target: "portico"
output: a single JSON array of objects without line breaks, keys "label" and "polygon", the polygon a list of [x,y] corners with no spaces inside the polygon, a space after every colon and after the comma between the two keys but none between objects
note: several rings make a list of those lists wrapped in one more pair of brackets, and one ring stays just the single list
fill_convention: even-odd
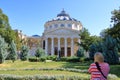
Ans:
[{"label": "portico", "polygon": [[[45,39],[45,44],[43,45],[47,46],[45,48],[45,52],[49,54],[46,55],[58,55],[58,51],[61,51],[61,56],[65,56],[65,57],[69,56],[73,56],[74,54],[74,49],[76,52],[77,48],[78,50],[77,43],[79,39],[80,38],[68,38],[64,37],[66,38],[60,37],[52,37],[50,38],[51,37]],[[75,44],[77,45],[74,45]]]}]

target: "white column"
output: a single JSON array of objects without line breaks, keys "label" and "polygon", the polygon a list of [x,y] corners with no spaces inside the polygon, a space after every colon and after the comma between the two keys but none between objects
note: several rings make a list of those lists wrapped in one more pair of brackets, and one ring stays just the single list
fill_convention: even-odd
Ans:
[{"label": "white column", "polygon": [[64,41],[64,50],[65,48],[64,52],[64,56],[67,57],[67,38],[65,38]]},{"label": "white column", "polygon": [[54,38],[51,38],[51,55],[54,55]]},{"label": "white column", "polygon": [[75,39],[71,38],[71,56],[75,55],[74,54],[74,40]]},{"label": "white column", "polygon": [[79,37],[78,40],[78,44],[79,42],[78,49],[80,48],[80,42],[81,44],[80,39]]},{"label": "white column", "polygon": [[78,38],[78,42],[80,45],[81,41],[80,43],[80,38]]},{"label": "white column", "polygon": [[46,38],[45,41],[45,52],[47,56],[48,54],[48,38]]},{"label": "white column", "polygon": [[60,47],[60,38],[58,38],[58,51],[61,50]]}]

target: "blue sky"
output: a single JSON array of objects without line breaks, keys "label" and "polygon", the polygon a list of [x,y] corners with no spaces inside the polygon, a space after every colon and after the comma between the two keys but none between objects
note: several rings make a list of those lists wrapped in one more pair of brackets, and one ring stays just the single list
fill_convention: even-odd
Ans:
[{"label": "blue sky", "polygon": [[63,8],[71,17],[76,19],[82,22],[83,27],[87,28],[91,35],[99,35],[100,32],[104,29],[109,27],[110,25],[111,11],[113,11],[115,9],[119,9],[120,4],[120,0],[0,0],[0,7],[3,11],[9,18],[10,26],[11,24],[12,29],[15,29],[22,30],[24,34],[29,35],[27,36],[35,35],[37,34],[41,36],[44,31],[44,24],[49,20],[51,20],[57,16],[57,14],[61,12]]}]

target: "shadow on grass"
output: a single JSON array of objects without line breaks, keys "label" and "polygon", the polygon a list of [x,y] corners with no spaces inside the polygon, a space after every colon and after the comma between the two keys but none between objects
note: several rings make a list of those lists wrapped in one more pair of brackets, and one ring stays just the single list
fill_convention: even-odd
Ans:
[{"label": "shadow on grass", "polygon": [[84,69],[88,69],[89,67],[89,63],[76,62],[68,62],[66,63],[65,63],[61,66],[64,68],[69,68],[82,69],[80,70]]}]

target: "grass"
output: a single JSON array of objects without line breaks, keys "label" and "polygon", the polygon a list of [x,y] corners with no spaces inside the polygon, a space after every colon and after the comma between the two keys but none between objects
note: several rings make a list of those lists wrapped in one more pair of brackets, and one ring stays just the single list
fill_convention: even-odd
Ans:
[{"label": "grass", "polygon": [[42,62],[35,62],[21,61],[15,61],[13,64],[11,61],[7,61],[2,64],[0,64],[0,69],[5,69],[14,68],[18,68],[16,69],[21,68],[19,69],[26,68],[62,68],[60,67],[65,68],[71,68],[84,69],[88,69],[88,66],[84,65],[83,65],[80,63],[76,63],[62,62],[46,62],[48,63]]},{"label": "grass", "polygon": [[120,74],[119,69],[120,71],[120,65],[111,65],[110,68],[110,72],[111,74],[115,74],[116,75],[120,78]]},{"label": "grass", "polygon": [[57,75],[72,76],[74,75],[81,76],[86,76],[84,77],[89,76],[88,74],[84,73],[80,74],[80,73],[71,72],[67,71],[61,71],[49,70],[45,71],[41,70],[42,71],[37,70],[31,71],[33,70],[26,70],[28,71],[23,70],[25,71],[19,70],[17,71],[0,71],[0,74],[7,74],[20,75],[24,76],[29,75],[39,75],[37,74],[41,75],[45,75],[43,76],[48,75],[50,76]]},{"label": "grass", "polygon": [[[2,64],[0,64],[0,74],[6,74],[21,75],[39,75],[37,74],[42,75],[51,75],[49,76],[54,75],[59,75],[72,76],[76,75],[79,76],[84,77],[82,76],[89,77],[90,77],[90,74],[84,73],[73,72],[67,71],[51,70],[45,71],[47,70],[39,70],[39,68],[71,68],[84,70],[82,69],[88,69],[90,64],[91,63],[83,63],[77,62],[77,63],[61,62],[35,62],[21,61],[17,60],[19,61],[15,61],[13,64],[12,61],[6,61]],[[120,65],[111,65],[110,68],[110,73],[113,74],[117,75],[119,78],[120,80],[120,72],[119,74]],[[34,68],[37,70],[22,70],[25,69],[31,69],[29,68]],[[17,69],[15,70],[8,70],[10,69]],[[5,69],[7,70],[4,70]]]}]

